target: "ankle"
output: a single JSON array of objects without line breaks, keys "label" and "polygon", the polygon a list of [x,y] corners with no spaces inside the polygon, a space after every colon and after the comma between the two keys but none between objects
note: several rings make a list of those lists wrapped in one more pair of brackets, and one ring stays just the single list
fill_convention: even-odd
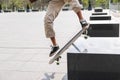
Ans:
[{"label": "ankle", "polygon": [[53,45],[53,47],[58,47],[57,43],[56,45]]},{"label": "ankle", "polygon": [[80,19],[80,22],[84,21],[86,19]]}]

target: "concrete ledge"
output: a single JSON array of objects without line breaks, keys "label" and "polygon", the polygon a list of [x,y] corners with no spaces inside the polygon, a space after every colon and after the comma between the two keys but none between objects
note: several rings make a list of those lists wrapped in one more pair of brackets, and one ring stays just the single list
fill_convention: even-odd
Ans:
[{"label": "concrete ledge", "polygon": [[103,12],[103,9],[100,7],[96,7],[94,10],[94,12]]},{"label": "concrete ledge", "polygon": [[90,16],[90,20],[111,20],[111,16]]},{"label": "concrete ledge", "polygon": [[92,15],[107,15],[107,13],[92,13]]},{"label": "concrete ledge", "polygon": [[19,9],[18,12],[25,12],[25,10],[21,9]]},{"label": "concrete ledge", "polygon": [[5,13],[10,12],[12,11],[10,10],[3,10]]},{"label": "concrete ledge", "polygon": [[90,28],[88,30],[88,35],[92,37],[119,37],[119,24],[115,23],[117,24],[110,23],[112,24],[90,24]]},{"label": "concrete ledge", "polygon": [[68,80],[120,80],[120,63],[119,65],[120,59],[120,54],[105,54],[89,53],[91,54],[85,53],[69,53],[67,54],[68,68]]},{"label": "concrete ledge", "polygon": [[32,9],[32,12],[38,12],[40,10],[38,9]]}]

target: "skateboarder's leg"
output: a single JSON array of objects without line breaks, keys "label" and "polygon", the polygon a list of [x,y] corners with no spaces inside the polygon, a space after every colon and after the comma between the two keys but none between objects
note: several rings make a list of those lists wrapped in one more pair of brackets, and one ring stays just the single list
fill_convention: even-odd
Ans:
[{"label": "skateboarder's leg", "polygon": [[53,28],[53,23],[55,19],[58,15],[63,5],[65,4],[63,0],[51,0],[49,3],[47,12],[45,16],[44,21],[45,25],[44,23],[45,29],[45,33],[47,38],[51,38],[50,39],[53,45],[52,50],[50,53],[50,57],[51,55],[51,54],[55,53],[59,48],[59,46],[57,46],[57,44],[55,36],[55,32]]},{"label": "skateboarder's leg", "polygon": [[54,46],[57,46],[56,39],[55,37],[50,37],[51,41]]},{"label": "skateboarder's leg", "polygon": [[78,17],[81,24],[82,28],[84,28],[88,25],[87,21],[83,18],[81,10],[80,10],[76,13]]},{"label": "skateboarder's leg", "polygon": [[88,24],[84,18],[83,17],[81,10],[81,6],[78,0],[71,0],[70,3],[70,4],[72,7],[72,8],[77,15],[81,24],[82,28],[86,27]]}]

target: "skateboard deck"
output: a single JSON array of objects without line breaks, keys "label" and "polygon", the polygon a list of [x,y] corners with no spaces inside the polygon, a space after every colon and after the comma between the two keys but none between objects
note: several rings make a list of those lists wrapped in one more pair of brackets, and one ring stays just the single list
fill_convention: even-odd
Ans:
[{"label": "skateboard deck", "polygon": [[[87,27],[88,28],[84,28],[77,33],[71,40],[66,43],[64,47],[63,46],[51,60],[50,58],[49,64],[52,64],[55,60],[56,62],[57,58],[61,57],[61,54],[71,46],[82,34],[83,33],[89,28],[89,24]],[[58,60],[59,60],[59,59],[58,58]]]}]

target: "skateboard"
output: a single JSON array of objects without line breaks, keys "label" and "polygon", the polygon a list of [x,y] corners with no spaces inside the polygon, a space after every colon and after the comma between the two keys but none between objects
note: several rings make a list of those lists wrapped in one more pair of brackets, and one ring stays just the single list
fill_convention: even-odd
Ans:
[{"label": "skateboard", "polygon": [[[89,25],[85,27],[87,27],[88,28],[84,28],[77,33],[71,40],[66,43],[64,47],[63,46],[51,60],[50,58],[49,64],[51,64],[55,61],[57,61],[56,64],[59,65],[59,61],[62,57],[61,56],[62,53],[66,50],[72,45],[73,45],[73,44],[85,31],[86,32],[89,27]],[[85,33],[85,34],[86,34],[87,33]],[[86,39],[86,36],[85,37]]]}]

